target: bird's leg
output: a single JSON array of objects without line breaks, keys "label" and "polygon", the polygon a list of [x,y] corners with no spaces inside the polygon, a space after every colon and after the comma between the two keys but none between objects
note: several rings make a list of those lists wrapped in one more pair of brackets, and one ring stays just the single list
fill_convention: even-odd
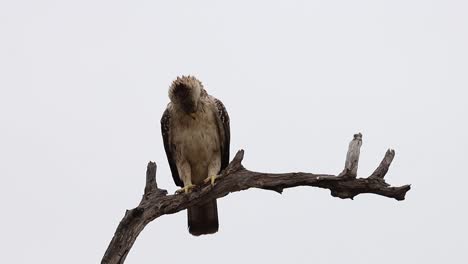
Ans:
[{"label": "bird's leg", "polygon": [[213,187],[215,183],[215,181],[219,176],[216,174],[218,173],[220,169],[221,163],[220,157],[215,159],[209,164],[208,171],[208,176],[204,181],[204,183],[210,182]]},{"label": "bird's leg", "polygon": [[191,179],[191,170],[190,166],[188,162],[184,162],[177,166],[178,170],[180,176],[182,176],[182,180],[184,184],[184,187],[176,191],[176,194],[184,193],[188,193],[197,185],[193,185]]}]

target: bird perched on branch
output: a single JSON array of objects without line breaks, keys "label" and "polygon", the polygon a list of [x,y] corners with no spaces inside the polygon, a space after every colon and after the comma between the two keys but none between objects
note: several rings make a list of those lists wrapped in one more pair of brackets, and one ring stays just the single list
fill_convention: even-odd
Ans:
[{"label": "bird perched on branch", "polygon": [[[228,114],[222,102],[206,92],[201,82],[193,76],[182,76],[173,81],[169,89],[169,95],[170,101],[161,119],[161,127],[164,145],[173,178],[176,185],[182,187],[177,193],[189,193],[194,186],[209,182],[214,185],[218,174],[229,164],[230,127]],[[195,236],[217,232],[219,226],[216,200],[212,200],[204,204],[188,207],[188,224],[189,232]]]}]

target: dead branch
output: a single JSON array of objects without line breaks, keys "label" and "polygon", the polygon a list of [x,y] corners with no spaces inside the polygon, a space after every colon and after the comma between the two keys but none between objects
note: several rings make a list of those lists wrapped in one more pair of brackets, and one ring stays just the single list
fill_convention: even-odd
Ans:
[{"label": "dead branch", "polygon": [[244,155],[244,151],[240,150],[213,186],[206,184],[187,194],[167,195],[167,191],[158,188],[156,181],[156,166],[155,162],[149,162],[147,167],[146,184],[143,197],[139,205],[135,209],[127,210],[116,231],[105,253],[101,263],[110,264],[122,264],[138,235],[148,223],[163,215],[176,213],[189,207],[212,199],[224,197],[230,193],[245,190],[251,188],[257,188],[275,191],[282,194],[283,189],[299,186],[310,186],[329,189],[332,196],[344,199],[349,198],[353,199],[356,195],[364,193],[372,193],[398,200],[404,200],[406,192],[410,190],[410,184],[398,187],[392,187],[385,182],[384,178],[394,157],[395,152],[389,149],[377,169],[368,178],[356,178],[361,144],[363,135],[359,134],[354,135],[354,139],[350,142],[344,169],[338,176],[330,175],[299,172],[289,173],[266,173],[251,171],[243,167],[242,162]]}]

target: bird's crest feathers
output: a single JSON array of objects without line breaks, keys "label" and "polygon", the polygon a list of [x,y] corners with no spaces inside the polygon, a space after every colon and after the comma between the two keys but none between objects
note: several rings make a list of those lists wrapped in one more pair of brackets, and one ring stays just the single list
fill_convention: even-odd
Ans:
[{"label": "bird's crest feathers", "polygon": [[176,78],[172,83],[169,89],[169,97],[173,103],[174,102],[178,101],[178,98],[189,97],[197,98],[198,96],[203,95],[204,90],[202,83],[198,79],[193,76],[187,75],[189,76],[182,76]]}]

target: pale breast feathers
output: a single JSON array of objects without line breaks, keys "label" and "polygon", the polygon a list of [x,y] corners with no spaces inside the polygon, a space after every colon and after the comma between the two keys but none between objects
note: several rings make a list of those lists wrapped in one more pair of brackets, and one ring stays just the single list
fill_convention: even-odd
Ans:
[{"label": "pale breast feathers", "polygon": [[183,182],[180,179],[177,167],[178,162],[182,159],[188,161],[193,166],[206,166],[206,163],[216,158],[221,158],[221,164],[220,171],[228,165],[229,161],[230,129],[229,116],[222,102],[214,97],[207,95],[203,101],[200,110],[191,116],[185,114],[177,111],[169,104],[161,120],[161,128],[163,137],[164,145],[174,181],[179,186],[183,186]]}]

